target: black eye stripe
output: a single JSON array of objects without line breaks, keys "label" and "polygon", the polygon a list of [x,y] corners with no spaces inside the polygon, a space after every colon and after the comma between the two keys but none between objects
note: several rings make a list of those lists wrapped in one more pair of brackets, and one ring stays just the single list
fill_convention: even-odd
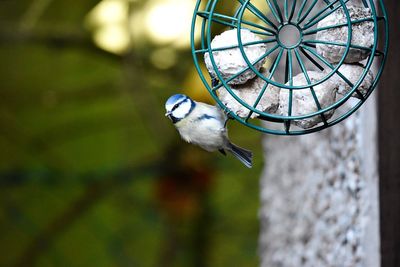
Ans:
[{"label": "black eye stripe", "polygon": [[183,99],[183,100],[179,102],[174,105],[171,111],[173,111],[177,108],[184,102],[188,100],[188,98],[187,98]]}]

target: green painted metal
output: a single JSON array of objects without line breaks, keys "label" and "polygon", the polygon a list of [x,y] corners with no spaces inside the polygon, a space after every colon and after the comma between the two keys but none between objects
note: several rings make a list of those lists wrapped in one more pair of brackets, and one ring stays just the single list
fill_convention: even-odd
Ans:
[{"label": "green painted metal", "polygon": [[[371,17],[351,21],[348,9],[349,0],[286,0],[282,1],[270,0],[261,1],[237,0],[237,8],[230,14],[221,14],[225,4],[235,0],[197,0],[192,23],[191,46],[195,66],[204,85],[221,108],[235,120],[253,129],[266,133],[281,135],[299,135],[316,132],[341,122],[357,110],[373,92],[382,74],[386,60],[389,39],[387,14],[382,0],[362,0],[363,5],[371,10]],[[238,77],[249,69],[266,82],[263,87],[255,102],[251,104],[247,103],[236,95],[230,87],[229,82]],[[314,87],[330,79],[334,75],[338,75],[352,88],[345,96],[326,108],[322,108],[315,92]],[[212,53],[233,48],[239,48],[248,66],[228,79],[224,79],[219,72]],[[288,115],[286,116],[264,112],[256,108],[270,84],[289,91]],[[364,70],[358,81],[354,84],[347,79],[339,70],[351,48],[369,51],[370,55],[363,63]],[[351,44],[352,34],[352,25],[367,21],[374,22],[374,44],[371,48]],[[292,116],[294,90],[309,90],[319,111],[299,116]],[[222,47],[215,49],[211,48],[212,37],[226,29],[237,29],[238,45]],[[346,43],[318,40],[314,37],[319,31],[331,29],[345,26],[349,34]],[[221,102],[218,96],[218,90],[224,88],[236,101],[249,110],[249,115],[244,118],[238,116]],[[344,52],[338,64],[332,64],[316,52],[316,44],[322,44],[343,47]],[[287,25],[295,26],[300,32],[299,43],[289,46],[285,45],[278,39],[279,32]],[[317,29],[317,24],[322,20],[341,8],[347,19],[346,23],[342,23]],[[252,63],[247,57],[243,47],[262,43],[268,46],[267,52]],[[320,115],[322,122],[311,129],[293,129],[290,122]],[[364,96],[358,88],[373,65],[376,70],[373,84]],[[204,53],[209,53],[211,63],[217,76],[218,84],[212,84],[208,72],[204,70]],[[307,63],[322,71],[328,69],[327,74],[322,79],[313,82],[307,74]],[[273,59],[267,77],[262,74],[254,65],[270,55]],[[260,41],[242,43],[241,31],[244,27],[263,39]],[[294,87],[293,82],[296,67],[303,74],[307,81],[307,85]],[[280,81],[274,78],[281,65],[284,65],[284,80]],[[324,114],[332,109],[340,110],[340,115],[327,119]],[[244,19],[245,14],[253,16],[257,19],[257,23]],[[351,105],[344,105],[355,92],[360,99],[352,98]],[[258,119],[250,119],[254,113],[258,114]],[[201,37],[197,43],[195,37],[198,33]],[[269,123],[260,124],[260,119]],[[266,6],[260,7],[260,1]],[[266,9],[270,12],[260,11]]]}]

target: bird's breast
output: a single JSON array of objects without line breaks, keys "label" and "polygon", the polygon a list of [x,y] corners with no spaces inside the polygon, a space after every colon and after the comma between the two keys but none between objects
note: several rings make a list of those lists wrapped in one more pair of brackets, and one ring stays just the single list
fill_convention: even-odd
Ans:
[{"label": "bird's breast", "polygon": [[206,150],[210,151],[214,151],[219,149],[223,147],[226,141],[225,131],[223,129],[223,124],[215,118],[204,118],[199,120],[200,117],[195,117],[188,120],[183,120],[177,124],[177,128],[180,134],[185,141],[195,144],[200,146]]}]

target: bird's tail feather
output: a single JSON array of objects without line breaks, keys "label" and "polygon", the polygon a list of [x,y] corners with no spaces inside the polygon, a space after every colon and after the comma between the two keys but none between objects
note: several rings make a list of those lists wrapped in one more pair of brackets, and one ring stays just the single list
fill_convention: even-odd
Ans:
[{"label": "bird's tail feather", "polygon": [[240,147],[232,143],[229,143],[228,150],[248,168],[252,168],[252,163],[253,153],[250,151],[246,149]]}]

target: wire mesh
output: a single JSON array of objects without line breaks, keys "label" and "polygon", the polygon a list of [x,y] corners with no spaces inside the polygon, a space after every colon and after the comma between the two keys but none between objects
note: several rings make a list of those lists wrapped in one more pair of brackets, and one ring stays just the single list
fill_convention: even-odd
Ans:
[{"label": "wire mesh", "polygon": [[[359,1],[362,5],[370,10],[370,16],[364,18],[352,19],[349,10],[350,0],[286,0],[282,1],[270,0],[257,1],[245,0],[236,0],[235,7],[228,11],[226,6],[232,6],[232,0],[198,0],[195,8],[192,25],[191,43],[194,62],[200,77],[208,91],[218,104],[230,117],[251,128],[266,133],[281,135],[299,135],[315,132],[339,123],[356,111],[366,100],[370,96],[377,84],[384,68],[388,47],[388,21],[383,1],[365,0]],[[231,82],[247,71],[253,71],[257,77],[263,80],[264,84],[254,103],[247,103],[232,90]],[[239,48],[247,67],[228,78],[224,77],[218,69],[214,56],[214,52],[227,50]],[[288,91],[288,109],[285,115],[259,110],[257,107],[270,85]],[[351,89],[342,97],[337,97],[333,103],[326,107],[322,106],[314,88],[331,79],[334,75],[340,77]],[[368,57],[357,64],[363,68],[362,73],[356,82],[351,82],[340,70],[352,48],[368,53]],[[317,111],[306,114],[293,115],[293,95],[296,90],[309,90],[314,101]],[[369,47],[353,44],[353,27],[364,22],[373,22],[373,45]],[[222,47],[212,48],[211,44],[213,37],[228,29],[237,29],[237,45],[229,45]],[[248,110],[248,116],[239,116],[219,99],[219,90],[225,90],[241,105]],[[316,47],[322,44],[342,48],[342,53],[339,62],[334,64],[319,54]],[[346,42],[322,40],[317,40],[317,32],[347,28],[347,38]],[[318,28],[318,23],[339,10],[345,15],[346,22]],[[266,45],[267,49],[263,55],[256,60],[251,61],[245,51],[246,47],[260,44]],[[289,44],[279,35],[288,24],[299,32],[298,42]],[[319,116],[320,123],[308,129],[303,129],[294,125],[293,122]],[[242,29],[246,29],[260,37],[260,41],[248,42],[242,42]],[[204,54],[208,54],[215,73],[214,82],[211,81],[209,74],[204,67]],[[374,73],[373,81],[366,92],[361,92],[359,88],[371,69]],[[269,75],[262,74],[256,64],[262,61],[267,58]],[[294,85],[293,78],[301,73],[308,82],[304,85]],[[322,78],[312,80],[309,76],[310,69],[324,73]],[[330,112],[334,112],[334,116],[325,116]],[[200,40],[196,41],[196,35],[200,35]],[[253,114],[258,116],[252,119]]]}]

